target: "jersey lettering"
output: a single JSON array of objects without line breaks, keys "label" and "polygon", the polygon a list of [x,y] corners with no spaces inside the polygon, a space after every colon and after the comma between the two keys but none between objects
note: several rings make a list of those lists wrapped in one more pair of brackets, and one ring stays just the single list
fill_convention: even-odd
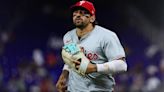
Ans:
[{"label": "jersey lettering", "polygon": [[86,53],[86,49],[85,51],[84,47],[81,47],[81,49],[82,51],[89,60],[97,60],[98,59],[98,55],[95,53],[90,53],[92,52]]}]

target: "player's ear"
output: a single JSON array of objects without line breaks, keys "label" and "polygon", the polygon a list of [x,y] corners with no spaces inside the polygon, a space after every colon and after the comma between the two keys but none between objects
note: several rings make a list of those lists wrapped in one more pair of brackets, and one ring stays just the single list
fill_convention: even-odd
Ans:
[{"label": "player's ear", "polygon": [[90,21],[92,24],[95,20],[95,16],[91,16]]}]

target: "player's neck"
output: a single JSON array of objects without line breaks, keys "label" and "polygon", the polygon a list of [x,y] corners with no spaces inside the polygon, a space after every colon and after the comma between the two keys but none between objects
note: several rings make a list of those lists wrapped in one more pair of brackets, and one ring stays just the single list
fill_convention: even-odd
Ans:
[{"label": "player's neck", "polygon": [[78,28],[77,29],[76,34],[77,32],[77,36],[81,38],[82,37],[93,30],[93,28],[94,28],[92,24],[89,24],[89,25],[82,29]]}]

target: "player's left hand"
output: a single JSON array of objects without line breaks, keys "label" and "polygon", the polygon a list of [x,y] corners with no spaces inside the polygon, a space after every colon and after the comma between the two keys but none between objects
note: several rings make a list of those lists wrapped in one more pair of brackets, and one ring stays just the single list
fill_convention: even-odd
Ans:
[{"label": "player's left hand", "polygon": [[[86,74],[96,72],[97,70],[96,64],[89,63],[87,67]],[[75,63],[75,68],[78,70],[80,67],[80,63],[82,62],[78,61],[73,61],[74,65]]]}]

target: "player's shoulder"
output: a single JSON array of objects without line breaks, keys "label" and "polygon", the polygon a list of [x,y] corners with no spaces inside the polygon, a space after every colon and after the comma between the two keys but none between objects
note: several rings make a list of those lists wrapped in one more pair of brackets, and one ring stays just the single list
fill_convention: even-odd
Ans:
[{"label": "player's shoulder", "polygon": [[115,32],[113,32],[113,31],[101,26],[97,25],[96,24],[96,28],[95,28],[100,35],[101,33],[101,36],[110,37],[117,36]]},{"label": "player's shoulder", "polygon": [[73,29],[69,31],[63,36],[63,40],[64,44],[69,43],[73,41],[72,38],[75,31],[75,29]]},{"label": "player's shoulder", "polygon": [[73,30],[70,30],[66,33],[65,33],[64,37],[67,37],[73,35],[73,34],[75,30],[76,29],[71,29]]}]

